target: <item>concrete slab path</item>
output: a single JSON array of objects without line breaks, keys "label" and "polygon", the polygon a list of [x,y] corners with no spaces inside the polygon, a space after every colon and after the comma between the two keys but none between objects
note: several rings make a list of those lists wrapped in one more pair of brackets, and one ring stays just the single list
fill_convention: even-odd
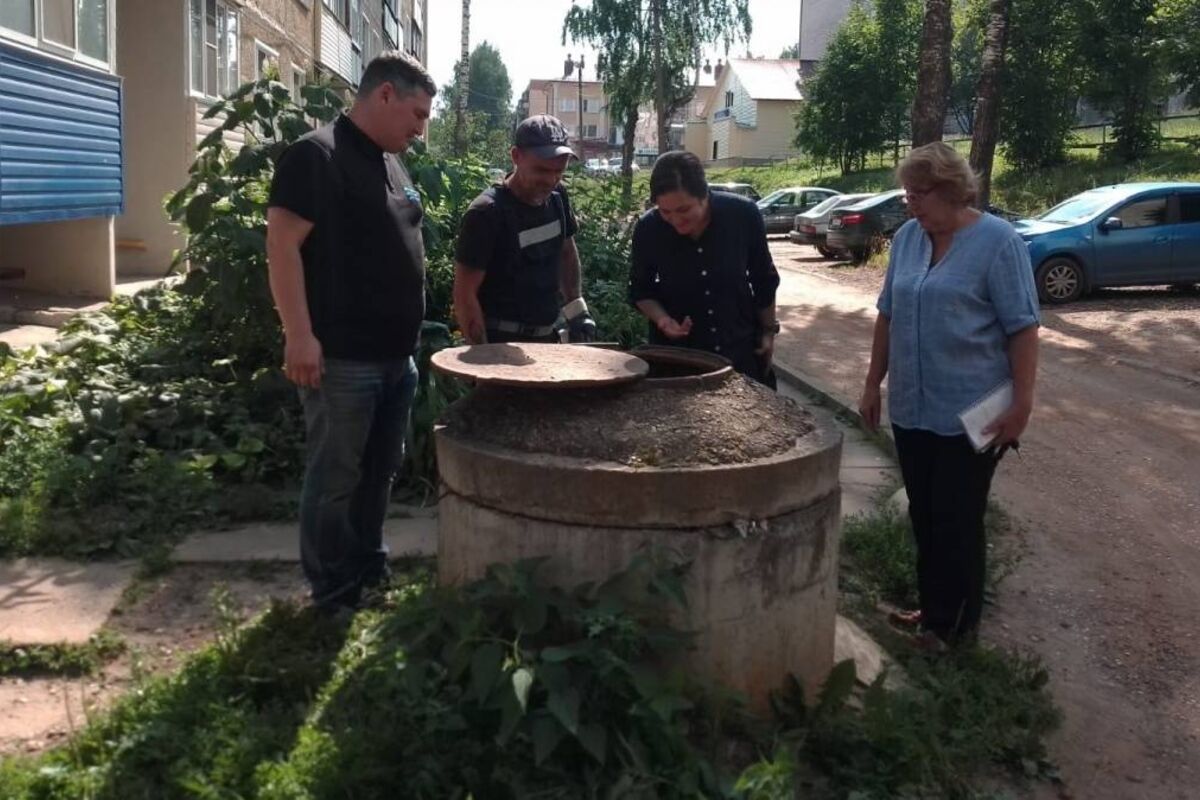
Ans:
[{"label": "concrete slab path", "polygon": [[[299,562],[299,539],[295,522],[252,525],[232,530],[194,534],[176,547],[172,554],[172,560],[179,563],[196,563],[270,561]],[[388,518],[384,525],[384,540],[393,558],[412,556],[435,556],[437,549],[437,516],[425,513],[418,515]]]},{"label": "concrete slab path", "polygon": [[63,643],[84,644],[106,621],[136,571],[136,562],[94,562],[83,564],[54,559],[20,559],[0,563],[0,642],[22,645]]}]

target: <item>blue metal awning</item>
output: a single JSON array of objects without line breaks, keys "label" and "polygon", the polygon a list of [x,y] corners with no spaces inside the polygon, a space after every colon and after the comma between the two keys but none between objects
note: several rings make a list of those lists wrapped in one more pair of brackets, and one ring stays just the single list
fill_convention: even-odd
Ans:
[{"label": "blue metal awning", "polygon": [[55,58],[0,40],[0,225],[54,221],[121,214],[124,204],[122,122],[122,85],[120,77]]}]

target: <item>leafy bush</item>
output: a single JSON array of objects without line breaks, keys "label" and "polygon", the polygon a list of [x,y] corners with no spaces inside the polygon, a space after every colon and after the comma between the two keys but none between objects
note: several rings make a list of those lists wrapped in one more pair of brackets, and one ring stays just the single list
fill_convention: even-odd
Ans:
[{"label": "leafy bush", "polygon": [[[304,87],[299,105],[282,85],[266,79],[245,85],[207,113],[224,121],[201,144],[186,186],[169,199],[166,212],[189,232],[187,247],[178,256],[195,267],[178,286],[149,290],[70,323],[50,352],[8,357],[0,366],[0,553],[137,554],[188,526],[208,521],[275,516],[292,508],[279,491],[294,486],[302,470],[302,421],[295,391],[281,373],[282,342],[266,275],[266,204],[275,161],[287,145],[311,129],[310,120],[330,120],[341,106],[336,94],[324,86]],[[435,262],[446,252],[461,210],[483,179],[478,165],[437,162],[416,152],[409,163],[426,208],[425,235]],[[413,486],[430,487],[435,474],[429,437],[432,420],[452,395],[426,373],[422,377],[410,447],[415,457],[404,473]],[[448,272],[434,270],[430,275],[431,309],[444,319],[449,307]],[[427,326],[420,362],[427,370],[429,350],[449,343],[445,327]],[[236,154],[227,148],[222,135],[235,128],[249,131],[247,143]]]},{"label": "leafy bush", "polygon": [[632,231],[638,215],[625,208],[621,198],[621,182],[616,179],[591,179],[579,176],[570,184],[571,199],[579,224],[576,240],[580,253],[583,272],[583,293],[596,320],[599,340],[617,342],[624,347],[632,347],[645,342],[648,328],[646,320],[628,301],[628,282],[632,260],[631,253]]},{"label": "leafy bush", "polygon": [[494,567],[484,579],[458,590],[434,591],[421,570],[393,586],[383,612],[362,612],[349,627],[279,604],[249,627],[224,631],[217,643],[191,658],[178,676],[151,681],[81,733],[69,746],[32,762],[0,768],[0,794],[7,798],[255,797],[260,798],[384,797],[433,798],[726,797],[726,785],[698,746],[701,717],[685,681],[661,666],[665,658],[678,657],[689,638],[658,623],[662,606],[681,594],[677,569],[642,559],[605,583],[564,592],[538,580],[536,562]]}]

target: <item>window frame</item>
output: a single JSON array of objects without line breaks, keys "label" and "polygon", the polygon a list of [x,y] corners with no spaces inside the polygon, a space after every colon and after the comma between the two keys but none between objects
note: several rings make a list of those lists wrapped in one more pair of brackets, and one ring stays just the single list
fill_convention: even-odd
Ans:
[{"label": "window frame", "polygon": [[734,107],[735,101],[735,94],[733,90],[726,90],[725,95],[725,104],[724,108],[729,109]]},{"label": "window frame", "polygon": [[30,46],[40,51],[78,63],[102,69],[107,72],[112,72],[115,60],[115,0],[104,0],[106,24],[105,33],[105,58],[101,60],[80,50],[79,20],[80,0],[70,0],[74,22],[74,45],[70,46],[45,38],[44,12],[45,0],[32,0],[33,22],[33,34],[0,25],[0,37],[10,39]]},{"label": "window frame", "polygon": [[254,80],[260,80],[264,77],[261,72],[259,57],[260,54],[265,54],[274,59],[275,64],[279,72],[280,82],[282,82],[283,74],[279,51],[256,38],[253,39],[255,55],[254,69],[255,71]]},{"label": "window frame", "polygon": [[290,66],[290,82],[291,94],[294,101],[298,103],[301,99],[300,94],[300,89],[307,84],[307,70],[293,62],[289,62]]},{"label": "window frame", "polygon": [[[186,27],[188,48],[187,65],[187,83],[189,95],[196,99],[206,101],[216,101],[227,95],[222,90],[222,74],[228,75],[230,66],[227,62],[222,70],[221,54],[228,58],[228,44],[226,40],[228,20],[231,15],[236,21],[236,39],[234,50],[237,60],[234,66],[234,81],[228,92],[236,90],[241,78],[241,53],[240,49],[242,34],[240,7],[228,0],[213,0],[215,16],[215,34],[217,38],[215,45],[207,42],[207,5],[210,0],[189,0],[186,6],[187,22]],[[200,29],[202,58],[201,65],[201,88],[196,87],[192,71],[195,43],[193,39],[191,25],[191,12],[194,4],[199,4],[202,12]],[[210,49],[216,54],[215,94],[207,94],[208,64]],[[257,72],[257,50],[256,46],[255,71]]]}]

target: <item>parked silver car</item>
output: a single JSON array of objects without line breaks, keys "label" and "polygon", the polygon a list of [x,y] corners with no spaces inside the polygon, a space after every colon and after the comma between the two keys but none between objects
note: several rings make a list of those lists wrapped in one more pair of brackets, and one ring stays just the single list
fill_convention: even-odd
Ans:
[{"label": "parked silver car", "polygon": [[808,211],[795,216],[793,228],[790,235],[791,241],[796,244],[813,245],[824,258],[836,258],[841,254],[827,246],[826,241],[830,216],[834,210],[853,204],[872,196],[870,193],[834,195]]},{"label": "parked silver car", "polygon": [[835,190],[819,187],[800,186],[780,189],[759,200],[757,204],[763,215],[767,234],[785,234],[789,232],[795,215],[812,209],[830,197],[838,194]]}]

